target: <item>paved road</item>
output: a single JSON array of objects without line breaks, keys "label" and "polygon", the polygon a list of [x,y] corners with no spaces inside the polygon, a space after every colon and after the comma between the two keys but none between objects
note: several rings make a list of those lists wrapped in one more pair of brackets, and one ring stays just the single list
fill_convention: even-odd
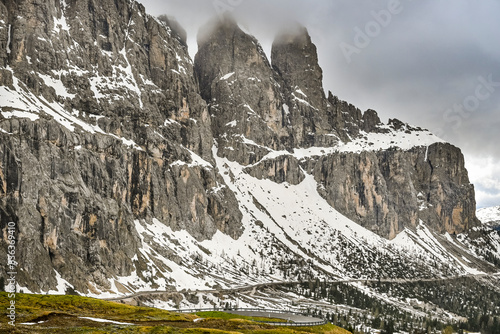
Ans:
[{"label": "paved road", "polygon": [[[416,279],[392,279],[388,278],[374,279],[341,279],[334,281],[328,281],[328,284],[348,283],[365,282],[397,283],[435,282],[444,281],[467,277],[483,278],[484,277],[497,277],[500,273],[493,274],[475,274],[456,276],[442,278]],[[284,285],[306,283],[306,282],[293,281],[289,282],[282,281],[284,282],[273,282],[250,285],[218,290],[213,289],[201,290],[195,290],[194,293],[229,293],[249,291],[255,291],[260,288],[279,286]],[[167,295],[176,292],[172,290],[170,291],[144,291],[124,296],[109,298],[105,298],[105,300],[114,301],[118,301],[142,296],[161,295]]]},{"label": "paved road", "polygon": [[302,315],[285,313],[281,313],[250,311],[225,311],[223,312],[234,314],[246,316],[257,317],[271,318],[282,319],[289,322],[300,323],[312,323],[322,321],[322,319]]}]

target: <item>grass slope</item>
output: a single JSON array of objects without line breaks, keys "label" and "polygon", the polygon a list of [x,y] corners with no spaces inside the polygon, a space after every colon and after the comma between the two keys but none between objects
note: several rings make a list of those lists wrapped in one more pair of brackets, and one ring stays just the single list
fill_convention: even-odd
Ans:
[{"label": "grass slope", "polygon": [[[16,294],[16,327],[8,326],[7,310],[10,300],[7,293],[0,292],[0,308],[3,310],[0,323],[0,333],[40,334],[79,333],[105,334],[110,333],[137,334],[141,333],[164,334],[222,334],[226,333],[295,334],[317,333],[336,334],[349,334],[345,330],[329,324],[315,327],[299,327],[295,328],[283,327],[278,328],[252,321],[253,320],[265,320],[261,318],[253,318],[218,312],[206,312],[198,315],[190,314],[180,314],[153,308],[131,306],[92,298],[76,296]],[[133,324],[131,325],[103,323],[81,317],[89,317]],[[21,325],[26,322],[36,323],[36,325]],[[205,319],[194,322],[200,316]],[[278,321],[278,319],[265,319],[269,321]]]}]

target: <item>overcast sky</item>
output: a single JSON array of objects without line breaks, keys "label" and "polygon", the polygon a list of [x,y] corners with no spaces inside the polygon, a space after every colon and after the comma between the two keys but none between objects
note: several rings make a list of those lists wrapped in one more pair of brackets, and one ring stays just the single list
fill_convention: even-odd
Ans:
[{"label": "overcast sky", "polygon": [[500,126],[500,0],[358,0],[165,0],[139,0],[145,5],[147,12],[153,15],[165,14],[175,16],[188,33],[188,42],[192,58],[197,51],[196,36],[199,26],[222,10],[229,10],[260,41],[269,56],[274,35],[284,21],[297,20],[308,28],[313,41],[318,47],[319,60],[324,72],[324,89],[364,110],[376,109],[383,121],[393,118],[430,129],[444,139],[461,148],[464,153],[470,178],[475,185],[478,208],[500,205],[500,146],[498,133]]}]

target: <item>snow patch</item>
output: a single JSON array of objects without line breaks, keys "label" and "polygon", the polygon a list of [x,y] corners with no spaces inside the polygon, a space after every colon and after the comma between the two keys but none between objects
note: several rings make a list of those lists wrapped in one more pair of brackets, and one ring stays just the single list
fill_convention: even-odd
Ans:
[{"label": "snow patch", "polygon": [[306,105],[311,108],[317,110],[318,110],[317,108],[313,107],[310,103],[303,99],[298,97],[293,93],[292,94],[293,98],[299,102]]},{"label": "snow patch", "polygon": [[6,49],[7,54],[10,54],[11,52],[10,46],[11,42],[11,29],[12,27],[10,23],[8,26],[8,33]]},{"label": "snow patch", "polygon": [[294,91],[305,97],[306,99],[307,97],[307,95],[300,89],[298,88]]},{"label": "snow patch", "polygon": [[258,114],[249,106],[251,105],[245,104],[243,106],[248,109],[249,109],[251,113],[256,114]]},{"label": "snow patch", "polygon": [[194,164],[205,167],[212,168],[213,168],[213,165],[202,158],[191,150],[187,149],[191,156],[191,158]]},{"label": "snow patch", "polygon": [[289,106],[287,104],[283,104],[283,110],[285,114],[285,115],[289,115],[290,113]]},{"label": "snow patch", "polygon": [[136,150],[140,151],[144,151],[139,145],[132,140],[121,137],[119,137],[113,134],[107,134],[121,141],[126,146],[131,147]]},{"label": "snow patch", "polygon": [[91,317],[78,317],[81,319],[90,320],[95,322],[104,323],[108,323],[120,325],[134,325],[136,324],[121,322],[110,320],[97,318]]},{"label": "snow patch", "polygon": [[165,120],[163,125],[166,126],[176,124],[176,125],[180,125],[176,120],[168,119]]},{"label": "snow patch", "polygon": [[127,66],[125,67],[124,68],[127,80],[125,82],[125,86],[136,93],[139,99],[139,104],[140,108],[143,108],[142,93],[133,74],[132,67],[128,59],[127,54],[125,47],[120,51],[120,53],[124,58]]},{"label": "snow patch", "polygon": [[339,152],[355,152],[359,153],[363,151],[371,151],[386,150],[393,147],[402,149],[403,150],[409,150],[414,147],[423,146],[429,146],[435,143],[444,142],[444,141],[426,130],[422,131],[413,131],[409,133],[402,131],[395,131],[393,130],[389,133],[371,133],[361,132],[361,137],[354,140],[339,147]]},{"label": "snow patch", "polygon": [[[1,113],[4,118],[9,119],[14,117],[17,118],[27,118],[31,120],[31,121],[35,121],[39,119],[39,115],[29,112],[18,110],[14,111],[6,111]],[[0,90],[1,92],[1,88]]]},{"label": "snow patch", "polygon": [[56,276],[57,283],[56,290],[50,290],[49,289],[48,294],[57,295],[62,295],[66,294],[67,287],[74,288],[74,286],[61,277],[61,275],[54,269]]},{"label": "snow patch", "polygon": [[233,76],[235,73],[236,72],[233,72],[229,73],[220,78],[220,80],[226,80]]},{"label": "snow patch", "polygon": [[379,133],[371,133],[361,132],[361,136],[352,140],[351,142],[345,143],[340,141],[336,146],[330,147],[321,147],[295,148],[292,154],[286,151],[276,152],[269,149],[271,152],[260,161],[270,159],[278,156],[275,154],[283,155],[281,154],[291,155],[300,160],[325,155],[342,152],[351,153],[359,153],[367,151],[374,151],[387,150],[391,148],[398,148],[402,150],[409,150],[415,147],[427,146],[444,141],[428,131],[421,131],[409,133],[393,130],[389,134]]},{"label": "snow patch", "polygon": [[57,95],[63,97],[71,99],[74,99],[76,95],[68,93],[67,89],[60,79],[56,79],[50,76],[38,73],[38,75],[44,82],[46,86],[51,87],[55,90]]},{"label": "snow patch", "polygon": [[63,9],[61,11],[61,18],[54,17],[54,24],[53,31],[58,34],[62,31],[66,31],[69,32],[70,28],[66,20],[65,14],[64,12],[67,6],[65,0],[62,0],[61,3]]},{"label": "snow patch", "polygon": [[36,323],[32,322],[29,322],[21,323],[21,325],[27,325],[29,326],[34,325],[41,324],[47,321],[40,321]]}]

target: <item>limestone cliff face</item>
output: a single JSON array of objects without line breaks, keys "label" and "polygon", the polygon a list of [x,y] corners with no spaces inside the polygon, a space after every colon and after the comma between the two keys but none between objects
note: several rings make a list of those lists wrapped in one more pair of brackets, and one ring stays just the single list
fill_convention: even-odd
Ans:
[{"label": "limestone cliff face", "polygon": [[323,187],[320,191],[332,206],[348,217],[380,235],[392,239],[405,228],[415,228],[421,220],[440,233],[461,233],[478,224],[474,214],[475,207],[474,190],[468,179],[461,151],[449,144],[436,143],[428,147],[416,147],[407,151],[395,149],[373,152],[364,152],[360,154],[344,153],[320,157],[318,161],[307,161],[307,167]]},{"label": "limestone cliff face", "polygon": [[1,23],[0,79],[2,87],[2,115],[0,119],[0,229],[4,230],[8,222],[16,222],[18,241],[19,282],[33,291],[47,291],[57,285],[54,269],[82,292],[108,289],[110,277],[129,275],[142,262],[134,220],[155,218],[175,230],[185,230],[200,240],[209,238],[218,230],[235,238],[241,234],[241,214],[233,194],[229,191],[213,166],[211,121],[206,104],[199,94],[188,53],[183,41],[166,22],[161,22],[147,15],[140,4],[128,1],[57,1],[4,1],[0,3]]},{"label": "limestone cliff face", "polygon": [[283,155],[273,159],[268,159],[246,168],[245,171],[249,174],[258,179],[262,179],[265,178],[277,183],[282,183],[286,182],[290,184],[296,185],[303,181],[304,177],[304,173],[302,172],[299,160],[293,156]]},{"label": "limestone cliff face", "polygon": [[272,65],[284,80],[284,94],[287,105],[291,106],[291,118],[292,132],[297,146],[330,145],[334,144],[332,137],[328,138],[322,135],[336,133],[332,123],[328,121],[328,114],[332,111],[328,108],[322,85],[323,74],[318,62],[317,50],[305,28],[297,24],[290,27],[277,35],[272,47]]},{"label": "limestone cliff face", "polygon": [[231,17],[227,16],[220,20],[211,21],[207,27],[202,28],[203,34],[198,37],[199,50],[195,58],[195,72],[200,84],[201,93],[209,105],[210,113],[213,117],[212,126],[214,135],[217,140],[220,152],[243,164],[248,164],[259,160],[269,151],[265,147],[275,150],[283,149],[288,140],[290,119],[285,112],[277,76],[272,69],[260,45],[255,38],[243,32]]}]

